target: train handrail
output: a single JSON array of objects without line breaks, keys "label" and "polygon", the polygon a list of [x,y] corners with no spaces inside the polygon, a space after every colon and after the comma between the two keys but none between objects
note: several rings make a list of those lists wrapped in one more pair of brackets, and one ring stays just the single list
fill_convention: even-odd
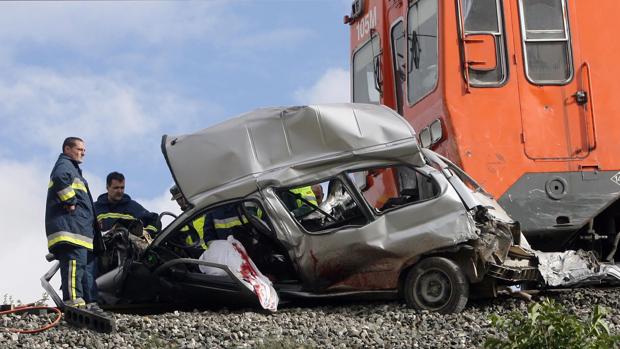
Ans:
[{"label": "train handrail", "polygon": [[582,72],[585,66],[586,70],[586,75],[587,79],[588,91],[590,106],[590,119],[592,131],[592,144],[590,141],[590,133],[588,129],[588,120],[586,117],[586,128],[588,143],[588,151],[596,150],[597,144],[597,138],[595,122],[594,93],[593,93],[591,75],[591,69],[589,64],[586,60],[581,64],[580,68]]}]

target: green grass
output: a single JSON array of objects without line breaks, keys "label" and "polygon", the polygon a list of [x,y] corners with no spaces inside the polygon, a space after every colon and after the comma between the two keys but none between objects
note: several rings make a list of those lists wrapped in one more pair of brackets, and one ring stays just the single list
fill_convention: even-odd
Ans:
[{"label": "green grass", "polygon": [[570,313],[561,305],[552,300],[545,300],[540,303],[535,303],[529,306],[527,313],[514,311],[504,316],[491,315],[491,324],[507,335],[503,338],[493,337],[485,339],[484,347],[491,349],[532,349],[544,348],[549,349],[562,348],[597,349],[620,348],[620,336],[611,334],[605,318],[609,313],[609,309],[596,305],[587,319],[583,320]]}]

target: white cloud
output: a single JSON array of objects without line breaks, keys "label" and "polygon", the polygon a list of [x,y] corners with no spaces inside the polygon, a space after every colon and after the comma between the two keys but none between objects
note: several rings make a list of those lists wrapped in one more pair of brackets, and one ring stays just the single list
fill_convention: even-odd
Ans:
[{"label": "white cloud", "polygon": [[[20,162],[0,158],[0,192],[4,198],[0,202],[0,211],[2,215],[0,221],[0,239],[1,243],[0,264],[0,274],[2,278],[0,285],[0,296],[9,295],[26,303],[38,300],[44,292],[40,284],[40,279],[53,265],[45,260],[45,256],[48,252],[45,230],[45,206],[49,176],[53,163],[43,165],[40,161]],[[90,185],[91,191],[98,190],[103,186],[103,180],[89,173],[84,173]],[[60,279],[57,275],[51,282],[57,290],[60,284]]]},{"label": "white cloud", "polygon": [[206,42],[214,44],[221,48],[242,49],[259,49],[288,46],[302,43],[312,32],[306,29],[292,28],[277,28],[270,30],[257,29],[258,23],[249,21],[234,10],[229,1],[194,1],[188,2],[170,1],[166,2],[123,1],[119,2],[0,2],[0,42],[6,47],[14,47],[19,50],[0,50],[0,63],[4,54],[13,54],[26,46],[52,45],[56,48],[68,49],[87,56],[95,57],[109,54],[113,51],[129,60],[133,56],[146,63],[158,58],[129,52],[137,48],[153,48],[163,50],[169,50],[178,45],[202,43]]},{"label": "white cloud", "polygon": [[0,284],[0,296],[8,294],[24,302],[38,301],[43,293],[39,279],[51,266],[44,258],[47,253],[44,217],[49,169],[43,169],[37,162],[23,163],[11,161],[0,161],[0,192],[4,198],[0,202],[0,211],[2,215],[0,222],[0,239],[2,246],[2,253],[0,253],[0,274],[3,280]]},{"label": "white cloud", "polygon": [[0,40],[18,43],[22,42],[53,43],[82,50],[94,49],[98,52],[106,47],[115,46],[124,39],[132,39],[137,45],[167,43],[192,40],[204,37],[227,21],[226,2],[195,2],[189,7],[187,3],[171,2],[122,1],[124,2],[6,2],[0,3]]},{"label": "white cloud", "polygon": [[294,94],[295,99],[298,103],[305,104],[334,103],[343,102],[350,102],[350,76],[347,70],[340,68],[331,68],[325,73],[310,87],[297,89]]},{"label": "white cloud", "polygon": [[262,32],[244,36],[233,41],[227,42],[225,43],[235,48],[250,49],[256,48],[263,49],[270,49],[279,46],[286,46],[302,42],[314,34],[312,31],[306,29],[288,28],[281,29],[276,29],[272,31]]},{"label": "white cloud", "polygon": [[120,76],[109,76],[90,74],[63,74],[51,70],[35,69],[20,69],[15,66],[13,72],[20,78],[0,77],[0,100],[4,101],[0,106],[0,120],[4,126],[0,132],[7,140],[20,141],[24,135],[29,135],[27,142],[56,151],[65,136],[76,135],[86,138],[87,146],[94,140],[107,152],[126,154],[129,146],[133,154],[144,154],[146,144],[152,144],[152,137],[158,138],[165,129],[168,133],[193,124],[200,113],[219,109],[208,104],[190,100],[163,89],[152,83]]},{"label": "white cloud", "polygon": [[[148,210],[152,212],[160,213],[165,211],[170,212],[178,216],[182,213],[176,201],[171,200],[171,193],[167,190],[159,196],[151,199],[144,199],[136,198],[135,200]],[[162,217],[162,226],[164,227],[172,221],[172,217],[168,216]]]}]

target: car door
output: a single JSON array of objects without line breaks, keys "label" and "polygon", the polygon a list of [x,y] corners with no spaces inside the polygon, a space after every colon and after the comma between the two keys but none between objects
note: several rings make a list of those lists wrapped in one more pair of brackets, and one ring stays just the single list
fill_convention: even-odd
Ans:
[{"label": "car door", "polygon": [[[454,245],[459,242],[476,237],[465,209],[457,194],[437,172],[424,174],[407,167],[388,166],[349,172],[318,183],[310,183],[305,186],[320,185],[328,195],[312,210],[303,212],[289,204],[288,209],[297,226],[302,232],[295,253],[307,288],[317,292],[329,292],[359,290],[388,290],[396,288],[401,269],[421,254],[437,248]],[[286,203],[285,197],[290,196],[290,187],[278,190],[281,201]],[[398,190],[386,185],[388,176],[392,176]],[[404,175],[405,168],[414,174],[413,178]],[[388,196],[377,200],[377,192],[382,192]]]}]

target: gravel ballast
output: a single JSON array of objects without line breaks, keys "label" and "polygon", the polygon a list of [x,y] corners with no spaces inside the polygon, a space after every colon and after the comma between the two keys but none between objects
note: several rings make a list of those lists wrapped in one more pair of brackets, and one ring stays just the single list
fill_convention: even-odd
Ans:
[{"label": "gravel ballast", "polygon": [[[112,314],[116,321],[117,331],[108,335],[73,327],[62,321],[58,326],[39,334],[18,334],[7,332],[5,327],[16,327],[23,328],[43,323],[41,316],[21,315],[1,316],[0,321],[0,347],[47,348],[272,348],[334,348],[367,347],[406,348],[481,348],[486,337],[498,335],[497,331],[490,325],[489,316],[493,314],[506,314],[514,309],[525,312],[530,302],[521,298],[504,296],[491,300],[470,302],[462,313],[447,315],[414,310],[398,302],[375,302],[349,303],[342,305],[326,304],[301,307],[287,306],[272,315],[249,309],[187,312],[177,311],[154,315],[145,315]],[[541,293],[532,299],[537,301],[547,297],[555,299],[567,309],[581,317],[586,318],[594,305],[599,304],[611,308],[611,313],[607,318],[612,333],[620,333],[620,288],[579,289]]]}]

